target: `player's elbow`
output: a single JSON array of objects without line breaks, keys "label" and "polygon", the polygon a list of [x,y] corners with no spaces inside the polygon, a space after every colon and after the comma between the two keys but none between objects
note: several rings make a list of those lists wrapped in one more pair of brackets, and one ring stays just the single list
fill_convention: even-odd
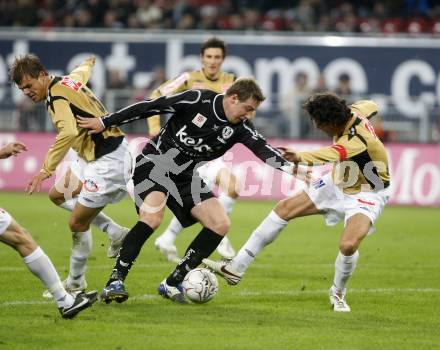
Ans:
[{"label": "player's elbow", "polygon": [[65,130],[59,134],[59,137],[67,140],[71,140],[75,139],[78,135],[79,133],[77,129],[73,129],[69,130]]}]

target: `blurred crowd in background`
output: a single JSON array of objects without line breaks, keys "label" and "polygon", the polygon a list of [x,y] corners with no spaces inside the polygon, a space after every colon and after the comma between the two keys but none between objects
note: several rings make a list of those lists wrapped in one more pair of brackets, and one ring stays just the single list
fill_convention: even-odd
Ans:
[{"label": "blurred crowd in background", "polygon": [[[250,33],[258,31],[326,32],[336,32],[340,34],[362,33],[395,36],[399,33],[404,36],[440,36],[440,2],[432,0],[359,0],[355,1],[323,0],[168,0],[0,0],[0,27],[29,27],[49,30],[54,28],[75,29],[81,28],[157,30],[169,29],[210,31],[215,30],[238,30]],[[342,74],[336,87],[328,88],[323,75],[319,80],[318,87],[311,89],[307,72],[300,72],[294,78],[289,89],[274,96],[274,109],[260,112],[254,123],[269,137],[318,139],[323,137],[303,115],[302,103],[311,93],[330,90],[340,95],[350,102],[369,96],[358,96],[353,93],[349,75]],[[434,109],[425,119],[424,129],[418,119],[407,120],[390,107],[381,120],[380,116],[373,120],[377,133],[383,141],[440,142],[440,110]],[[145,86],[137,87],[127,81],[118,69],[107,69],[105,96],[101,98],[110,112],[132,103],[148,98],[153,90],[166,80],[165,68],[157,65],[151,79]],[[29,100],[24,98],[16,105],[5,105],[0,107],[8,117],[14,111],[10,118],[0,119],[0,130],[45,131],[53,130],[43,104],[35,105]],[[127,132],[144,134],[148,132],[145,121],[139,121],[124,127]]]},{"label": "blurred crowd in background", "polygon": [[352,1],[328,0],[151,0],[0,0],[0,20],[1,26],[53,28],[57,27],[66,28],[159,29],[202,30],[275,31],[355,33],[393,35],[397,33],[407,33],[413,35],[440,35],[440,3],[435,0],[362,0]]}]

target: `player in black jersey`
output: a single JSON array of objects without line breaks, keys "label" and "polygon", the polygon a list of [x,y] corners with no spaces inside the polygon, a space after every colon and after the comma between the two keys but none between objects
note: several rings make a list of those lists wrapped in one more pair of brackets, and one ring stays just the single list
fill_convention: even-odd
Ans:
[{"label": "player in black jersey", "polygon": [[222,206],[212,192],[206,188],[196,169],[205,162],[220,157],[236,143],[242,143],[258,157],[269,165],[292,174],[295,167],[281,157],[280,153],[269,145],[249,120],[261,102],[265,99],[260,88],[253,79],[238,79],[223,95],[210,90],[189,90],[182,93],[136,103],[101,119],[81,118],[79,125],[91,129],[89,133],[98,133],[109,127],[119,125],[160,113],[171,113],[171,117],[160,133],[149,142],[137,158],[133,177],[136,206],[139,214],[139,220],[126,237],[107,285],[101,294],[101,298],[107,303],[113,300],[121,302],[128,298],[128,294],[123,283],[143,244],[160,224],[163,217],[165,204],[170,208],[184,227],[189,226],[198,221],[202,224],[203,228],[190,245],[172,273],[159,286],[159,294],[178,303],[186,303],[180,284],[188,271],[198,266],[204,258],[211,254],[228,231],[230,222]]}]

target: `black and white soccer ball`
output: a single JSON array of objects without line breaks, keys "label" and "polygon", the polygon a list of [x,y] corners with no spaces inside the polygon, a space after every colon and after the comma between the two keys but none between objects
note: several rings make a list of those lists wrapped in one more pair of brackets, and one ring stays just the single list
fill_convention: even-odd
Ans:
[{"label": "black and white soccer ball", "polygon": [[190,271],[185,277],[182,283],[182,285],[185,295],[192,301],[198,303],[203,303],[207,302],[213,298],[217,294],[218,290],[218,281],[215,275],[209,270],[205,268],[197,268]]}]

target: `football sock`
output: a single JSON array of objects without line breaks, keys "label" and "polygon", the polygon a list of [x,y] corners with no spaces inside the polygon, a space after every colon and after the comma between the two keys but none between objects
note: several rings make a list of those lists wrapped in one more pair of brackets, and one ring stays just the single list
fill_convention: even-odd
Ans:
[{"label": "football sock", "polygon": [[281,218],[273,210],[254,231],[235,257],[231,261],[232,266],[238,273],[244,273],[253,261],[258,253],[264,249],[264,247],[274,241],[278,235],[285,227],[289,222]]},{"label": "football sock", "polygon": [[337,290],[339,292],[343,291],[346,287],[347,282],[350,277],[353,273],[356,267],[359,257],[359,253],[357,250],[352,256],[346,256],[339,252],[335,262],[335,273],[333,283],[334,286]]},{"label": "football sock", "polygon": [[213,231],[208,228],[204,227],[191,243],[188,248],[183,257],[169,277],[167,278],[166,283],[171,286],[176,286],[182,282],[186,274],[191,270],[197,267],[201,263],[203,259],[209,256],[216,248],[223,238],[224,237]]},{"label": "football sock", "polygon": [[116,262],[110,278],[107,285],[116,280],[120,280],[124,281],[129,271],[136,259],[139,254],[142,247],[145,242],[151,235],[154,231],[149,225],[139,220],[135,225],[129,232],[125,238],[116,260]]},{"label": "football sock", "polygon": [[63,203],[58,206],[66,210],[71,212],[75,206],[77,201],[77,198],[75,197],[67,200]]},{"label": "football sock", "polygon": [[[109,217],[103,212],[99,212],[96,216],[91,223],[102,231],[108,234],[109,238],[113,240],[119,239],[121,232],[123,228],[117,224]],[[71,212],[74,208],[77,202],[77,197],[67,200],[59,206],[60,207]]]},{"label": "football sock", "polygon": [[73,281],[78,282],[84,278],[85,278],[86,265],[88,257],[90,256],[92,247],[92,235],[90,229],[84,232],[78,232],[72,233],[72,247],[70,259],[70,269],[69,273],[68,282]]},{"label": "football sock", "polygon": [[235,199],[223,193],[218,197],[218,199],[222,205],[226,212],[228,216],[231,214],[233,207],[236,201]]},{"label": "football sock", "polygon": [[176,217],[173,217],[170,223],[167,228],[158,238],[163,244],[168,245],[173,245],[177,236],[183,229],[182,225],[180,223]]},{"label": "football sock", "polygon": [[74,301],[72,296],[66,292],[61,282],[58,274],[50,259],[48,257],[40,247],[37,247],[32,253],[27,256],[23,258],[24,263],[26,264],[29,270],[41,280],[46,287],[50,290],[56,301],[58,307],[68,307],[72,305]]}]

